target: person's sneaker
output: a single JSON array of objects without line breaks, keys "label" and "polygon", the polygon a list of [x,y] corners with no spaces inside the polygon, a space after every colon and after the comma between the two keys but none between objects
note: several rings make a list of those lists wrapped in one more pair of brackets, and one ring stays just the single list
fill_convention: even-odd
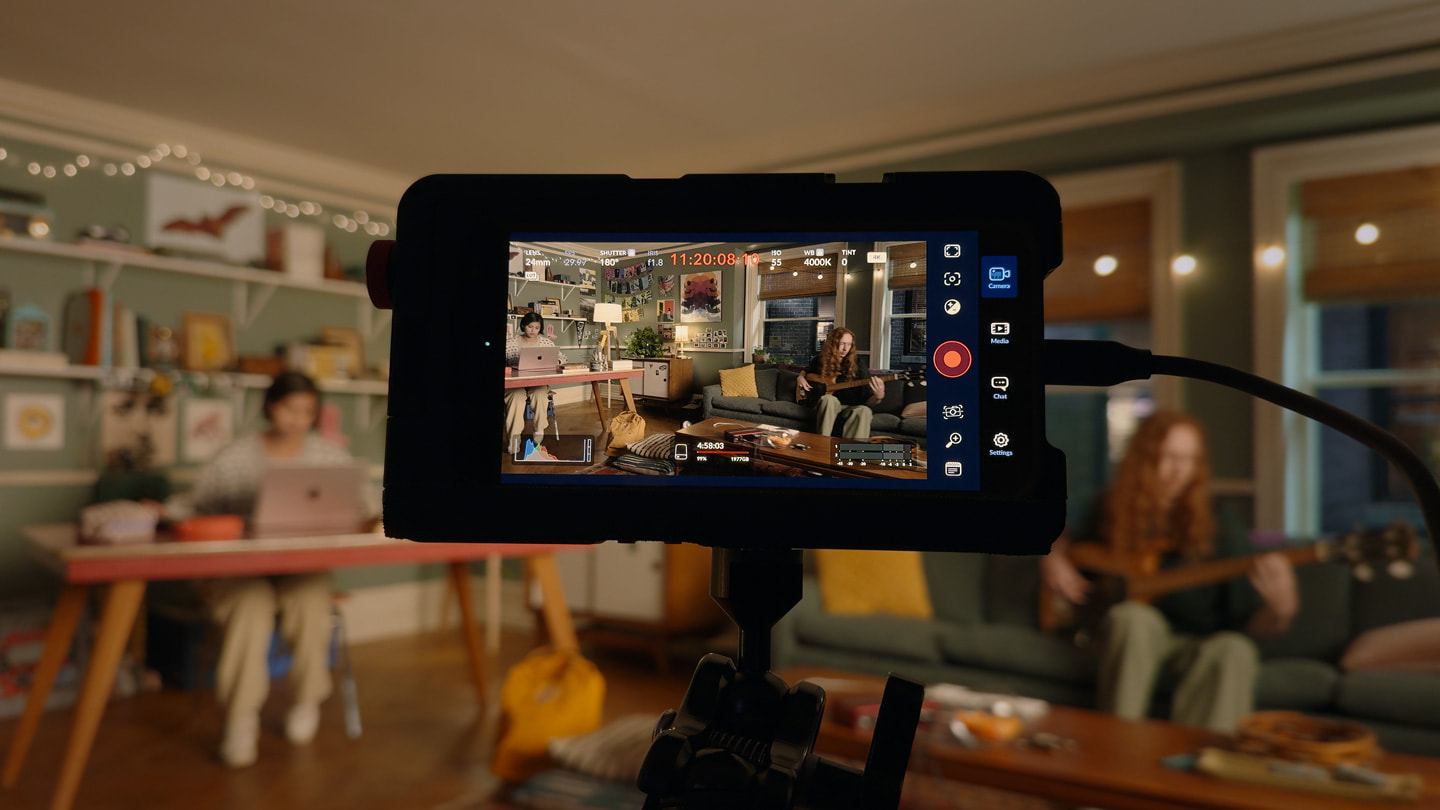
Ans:
[{"label": "person's sneaker", "polygon": [[534,444],[537,446],[543,444],[545,436],[544,432],[535,432],[532,438]]},{"label": "person's sneaker", "polygon": [[520,436],[512,436],[509,441],[508,449],[510,455],[514,455],[520,451]]},{"label": "person's sneaker", "polygon": [[219,754],[223,762],[231,768],[240,768],[249,766],[255,763],[258,757],[258,739],[260,726],[258,713],[251,713],[234,719],[227,723],[223,733]]},{"label": "person's sneaker", "polygon": [[286,737],[293,743],[298,745],[309,743],[314,737],[317,731],[319,722],[319,712],[318,705],[311,703],[297,703],[290,710],[287,715],[285,727]]}]

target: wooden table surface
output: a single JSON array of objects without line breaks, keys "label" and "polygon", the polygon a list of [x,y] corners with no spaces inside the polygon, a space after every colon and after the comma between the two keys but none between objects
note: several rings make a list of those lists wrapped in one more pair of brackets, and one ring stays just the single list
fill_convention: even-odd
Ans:
[{"label": "wooden table surface", "polygon": [[[1366,807],[1390,806],[1430,810],[1440,809],[1440,758],[1385,753],[1376,768],[1388,774],[1417,773],[1425,780],[1421,800],[1414,803],[1366,802],[1286,789],[1244,784],[1165,767],[1160,760],[1173,755],[1197,753],[1203,747],[1225,744],[1226,736],[1158,720],[1127,721],[1110,714],[1052,704],[1048,714],[1025,733],[1049,732],[1076,743],[1073,749],[1052,750],[1008,743],[973,750],[938,736],[938,731],[925,727],[917,731],[910,766],[961,781],[1034,796],[1065,804],[1121,810],[1270,810],[1289,808],[1309,810],[1355,810]],[[878,695],[884,679],[799,666],[778,673],[788,683],[810,679],[825,687],[829,698],[868,691]],[[871,736],[832,721],[828,710],[815,747],[818,754],[864,760]]]},{"label": "wooden table surface", "polygon": [[[807,449],[787,448],[775,448],[731,441],[734,445],[752,448],[762,459],[840,477],[880,477],[924,480],[927,476],[924,469],[885,467],[870,465],[863,467],[841,467],[834,464],[834,445],[842,443],[855,443],[861,441],[800,431],[795,435],[795,443],[805,445]],[[701,439],[724,439],[724,431],[740,427],[752,427],[756,425],[727,418],[711,417],[676,432],[680,435]],[[924,458],[923,448],[918,448],[919,457]]]}]

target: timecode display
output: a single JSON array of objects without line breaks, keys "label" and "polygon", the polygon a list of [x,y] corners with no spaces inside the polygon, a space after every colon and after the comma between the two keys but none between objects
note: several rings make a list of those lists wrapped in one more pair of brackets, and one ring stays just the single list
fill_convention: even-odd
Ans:
[{"label": "timecode display", "polygon": [[715,253],[699,251],[695,252],[678,252],[669,254],[673,265],[684,266],[758,266],[761,262],[761,255],[751,253]]}]

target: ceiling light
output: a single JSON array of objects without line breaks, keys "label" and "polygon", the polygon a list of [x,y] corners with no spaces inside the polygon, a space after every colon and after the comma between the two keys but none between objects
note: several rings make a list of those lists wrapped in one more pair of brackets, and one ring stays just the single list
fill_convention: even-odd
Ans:
[{"label": "ceiling light", "polygon": [[1102,255],[1096,259],[1093,265],[1094,272],[1101,277],[1112,275],[1118,267],[1118,260],[1112,255]]},{"label": "ceiling light", "polygon": [[1175,273],[1179,275],[1189,275],[1196,269],[1197,263],[1194,257],[1187,254],[1183,254],[1176,257],[1172,263],[1172,268]]},{"label": "ceiling light", "polygon": [[1267,267],[1276,268],[1282,266],[1286,257],[1286,253],[1283,247],[1277,246],[1271,246],[1262,251],[1260,257],[1262,264]]},{"label": "ceiling light", "polygon": [[1378,240],[1380,233],[1378,227],[1371,223],[1364,223],[1356,229],[1354,237],[1359,244],[1366,245],[1374,244]]}]

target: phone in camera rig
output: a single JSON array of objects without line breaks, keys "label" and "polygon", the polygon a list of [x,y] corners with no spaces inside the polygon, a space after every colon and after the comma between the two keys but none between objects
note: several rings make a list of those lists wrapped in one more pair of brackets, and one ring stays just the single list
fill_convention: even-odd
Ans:
[{"label": "phone in camera rig", "polygon": [[[1044,553],[1063,528],[1065,494],[1064,456],[1045,440],[1042,281],[1062,260],[1059,197],[1044,179],[1022,172],[892,173],[880,183],[836,183],[826,175],[695,175],[663,181],[613,176],[437,175],[415,182],[399,204],[396,240],[373,248],[367,282],[377,303],[393,308],[384,498],[385,532],[411,540],[513,542],[685,541],[716,547],[777,548],[837,547]],[[903,429],[872,429],[871,440],[820,435],[792,373],[778,373],[775,399],[751,401],[749,418],[699,418],[663,439],[658,475],[604,475],[563,453],[519,463],[504,426],[506,388],[611,383],[633,389],[634,370],[591,367],[592,340],[576,341],[575,325],[598,330],[583,299],[656,313],[656,300],[674,299],[679,322],[725,342],[691,354],[699,383],[750,362],[749,342],[759,311],[746,311],[747,291],[769,276],[822,277],[830,271],[845,290],[845,321],[867,344],[873,300],[902,282],[917,310],[891,324],[912,326],[903,368],[887,369],[909,387]],[[520,378],[507,365],[507,316],[530,301],[570,321],[551,320],[568,372]],[[599,424],[582,428],[600,460],[619,396]],[[807,429],[755,434],[782,414]],[[561,426],[552,444],[567,446],[577,438]],[[830,393],[845,402],[856,395],[832,384]]]}]

